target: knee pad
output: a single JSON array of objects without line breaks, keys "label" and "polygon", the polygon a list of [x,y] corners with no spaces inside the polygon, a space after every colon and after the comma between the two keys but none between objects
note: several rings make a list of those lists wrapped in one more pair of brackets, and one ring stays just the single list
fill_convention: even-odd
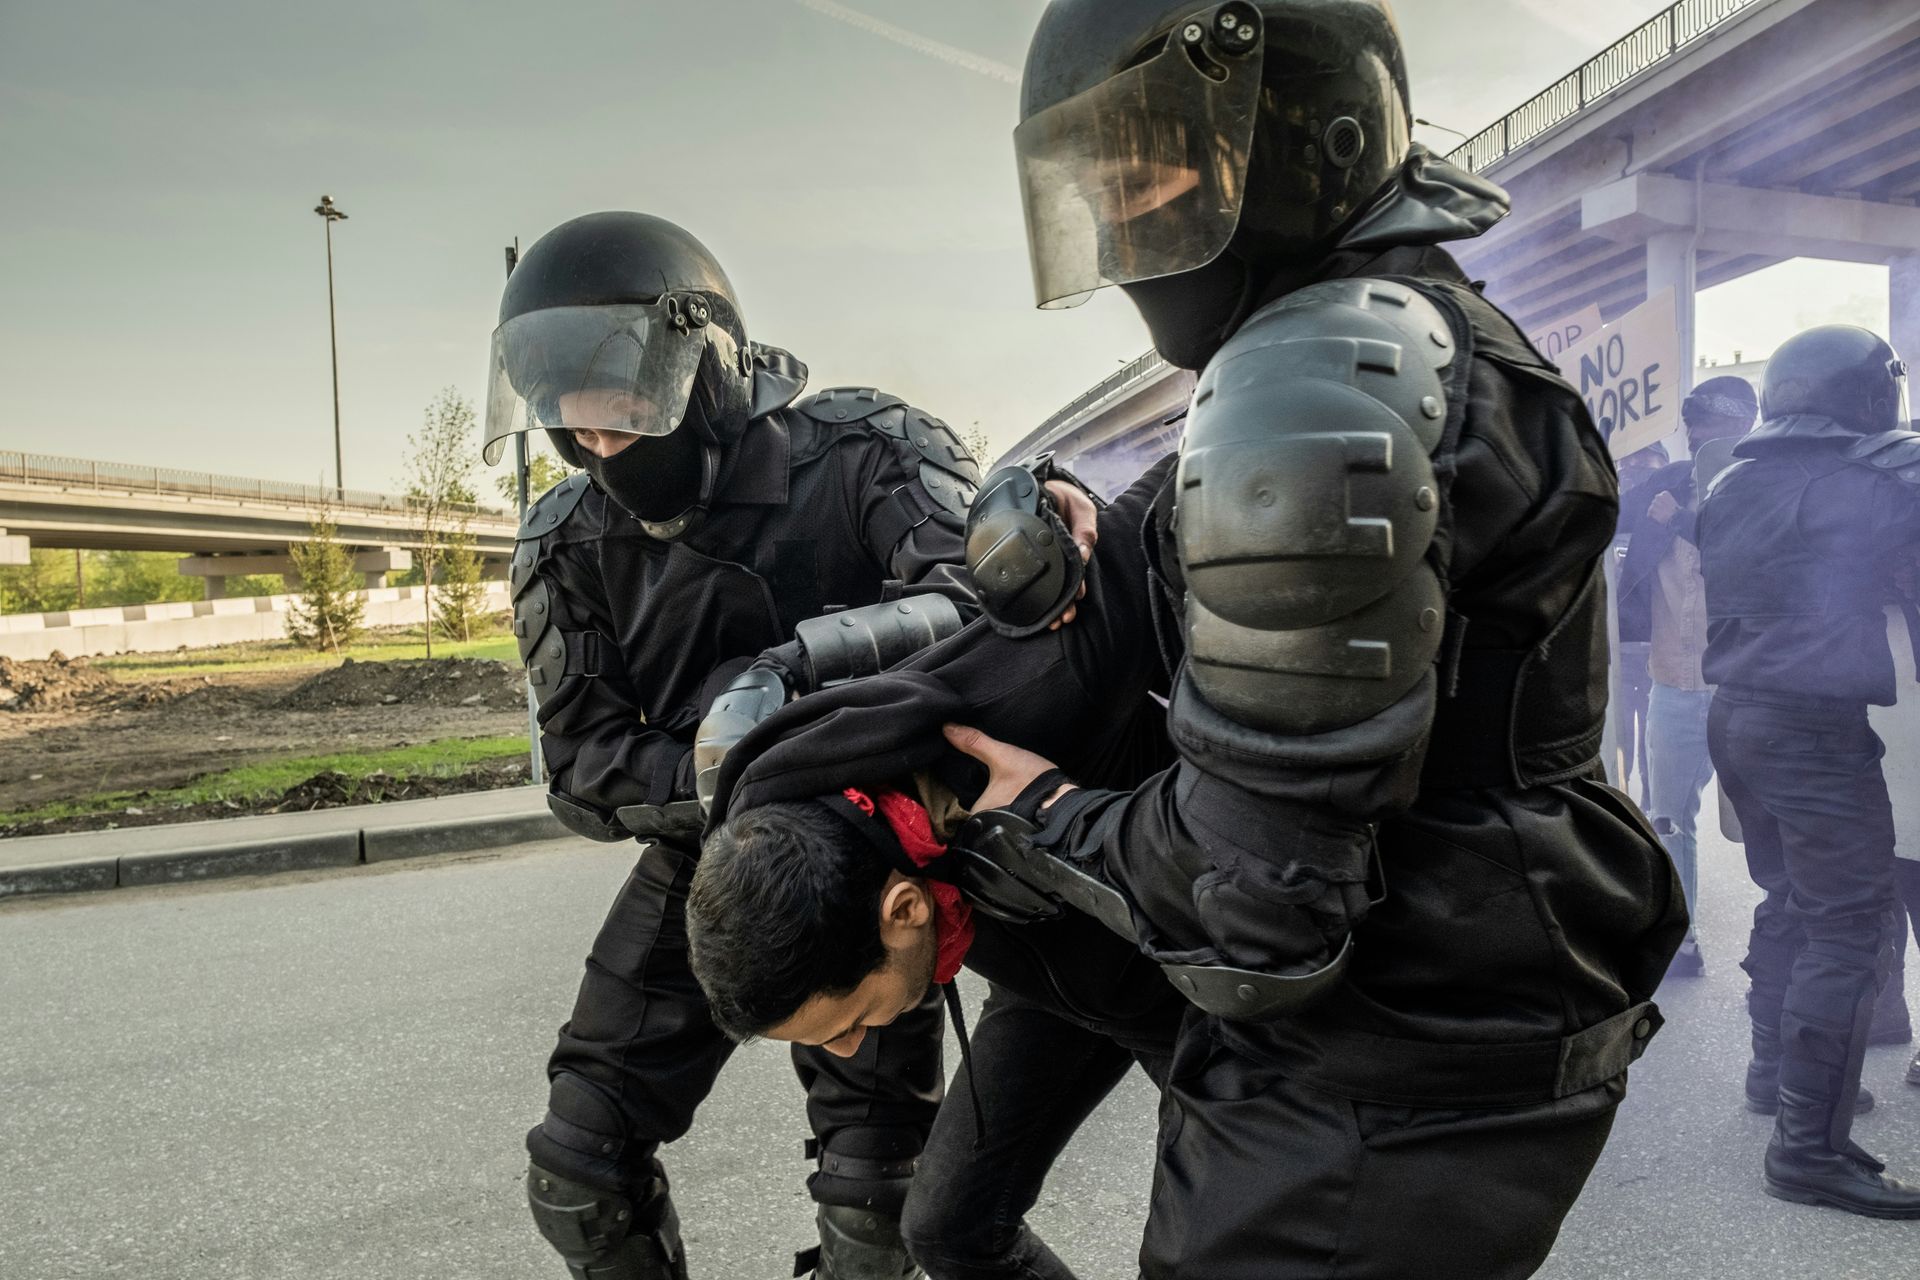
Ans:
[{"label": "knee pad", "polygon": [[533,1163],[576,1182],[595,1187],[616,1188],[647,1177],[658,1143],[633,1144],[625,1136],[625,1125],[615,1104],[596,1085],[565,1071],[554,1077],[550,1085],[549,1110],[541,1124],[528,1133],[526,1144]]},{"label": "knee pad", "polygon": [[653,1160],[651,1176],[631,1195],[610,1192],[576,1182],[537,1164],[530,1165],[526,1184],[530,1209],[541,1232],[561,1255],[575,1280],[689,1280],[677,1217],[661,1165]]},{"label": "knee pad", "polygon": [[833,1134],[829,1142],[809,1141],[806,1153],[818,1161],[818,1170],[808,1178],[809,1193],[817,1204],[878,1211],[897,1221],[902,1212],[923,1143],[920,1133],[904,1128],[846,1129]]}]

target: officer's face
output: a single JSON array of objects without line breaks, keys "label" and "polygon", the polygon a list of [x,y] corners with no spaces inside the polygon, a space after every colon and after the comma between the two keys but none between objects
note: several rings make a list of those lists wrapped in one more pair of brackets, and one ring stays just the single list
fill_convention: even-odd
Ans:
[{"label": "officer's face", "polygon": [[593,388],[561,395],[557,403],[561,422],[569,431],[576,445],[584,451],[600,458],[612,457],[631,445],[639,436],[633,429],[636,422],[649,422],[658,411],[653,402],[632,392],[608,388]]},{"label": "officer's face", "polygon": [[767,1030],[767,1039],[820,1047],[837,1056],[851,1057],[859,1050],[869,1029],[887,1025],[922,1002],[932,982],[936,952],[933,903],[925,885],[894,872],[890,878],[881,900],[881,937],[888,959],[850,992],[838,995],[820,994],[807,1001],[790,1019]]},{"label": "officer's face", "polygon": [[611,458],[632,445],[639,437],[633,433],[582,428],[575,428],[569,431],[574,444],[585,453],[603,459]]}]

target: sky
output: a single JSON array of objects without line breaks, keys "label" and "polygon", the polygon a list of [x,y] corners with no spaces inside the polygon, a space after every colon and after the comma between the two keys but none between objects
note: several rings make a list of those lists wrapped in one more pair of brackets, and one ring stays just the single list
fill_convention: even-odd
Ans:
[{"label": "sky", "polygon": [[[537,7],[489,0],[332,0],[326,5],[194,0],[155,4],[0,0],[0,320],[0,448],[331,484],[333,451],[324,228],[311,209],[325,192],[350,216],[333,231],[346,485],[387,490],[400,484],[407,436],[443,386],[479,400],[504,270],[502,248],[590,210],[637,208],[681,222],[717,253],[740,295],[752,337],[791,349],[813,368],[813,386],[880,385],[1002,448],[1150,343],[1118,290],[1070,312],[1035,312],[1010,144],[1018,70],[1043,0],[558,0]],[[1665,7],[1663,0],[1576,7],[1561,0],[1399,0],[1420,116],[1471,134]],[[1810,317],[1886,324],[1883,270],[1792,264],[1702,296],[1700,352],[1725,360],[1770,349]],[[1443,151],[1457,140],[1425,128],[1418,135]]]}]

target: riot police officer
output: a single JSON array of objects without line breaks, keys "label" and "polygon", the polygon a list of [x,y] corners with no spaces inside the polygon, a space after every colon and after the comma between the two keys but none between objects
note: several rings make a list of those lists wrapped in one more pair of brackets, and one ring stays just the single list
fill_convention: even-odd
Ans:
[{"label": "riot police officer", "polygon": [[[716,693],[771,646],[777,657],[755,673],[779,697],[859,673],[957,628],[972,602],[960,571],[962,522],[978,471],[951,429],[897,397],[871,389],[837,389],[803,397],[806,367],[783,351],[750,343],[736,294],[713,255],[681,227],[641,213],[603,212],[564,223],[529,248],[508,280],[494,339],[485,451],[493,462],[511,433],[542,429],[575,473],[529,508],[511,570],[516,632],[536,699],[552,809],[570,829],[597,841],[649,841],[594,944],[574,1009],[551,1059],[549,1114],[528,1136],[530,1201],[538,1224],[577,1278],[659,1280],[688,1274],[658,1147],[683,1135],[730,1052],[687,968],[683,905],[698,846],[691,734]],[[930,1001],[850,1060],[807,1049],[795,1053],[820,1166],[808,1183],[819,1210],[821,1278],[917,1276],[898,1236],[899,1207],[941,1093],[940,1010]]]},{"label": "riot police officer", "polygon": [[[1141,1259],[1145,1276],[1242,1280],[1275,1277],[1529,1276],[1543,1259],[1603,1146],[1631,1064],[1661,1022],[1649,998],[1686,928],[1683,898],[1669,860],[1637,809],[1603,782],[1598,753],[1607,699],[1602,558],[1617,519],[1614,468],[1580,398],[1438,245],[1482,233],[1507,212],[1504,193],[1411,144],[1405,58],[1385,0],[1051,0],[1029,50],[1016,138],[1039,302],[1050,306],[1112,283],[1129,293],[1168,360],[1200,371],[1177,474],[1154,501],[1143,536],[1173,682],[1167,725],[1181,759],[1136,792],[1064,791],[1058,775],[1004,776],[1012,756],[987,748],[1000,827],[980,848],[1004,848],[1011,832],[1125,897],[1116,919],[1162,964],[1186,965],[1200,1011],[1184,1024],[1165,1095],[1158,1175]],[[1299,1004],[1265,1011],[1261,981],[1207,987],[1205,969],[1298,979]]]},{"label": "riot police officer", "polygon": [[1754,1050],[1748,1096],[1778,1103],[1775,1128],[1764,1158],[1765,1188],[1775,1197],[1887,1218],[1920,1218],[1920,1188],[1883,1175],[1884,1166],[1850,1139],[1877,988],[1889,977],[1898,907],[1894,889],[1894,829],[1879,740],[1868,724],[1867,706],[1894,704],[1896,685],[1883,608],[1894,565],[1920,545],[1920,435],[1906,429],[1905,367],[1888,344],[1863,328],[1828,326],[1807,331],[1782,346],[1767,365],[1762,396],[1762,425],[1733,449],[1737,462],[1718,477],[1700,511],[1699,536],[1709,620],[1705,678],[1718,687],[1709,716],[1709,752],[1742,825],[1750,873],[1767,895],[1756,911],[1746,960]]}]

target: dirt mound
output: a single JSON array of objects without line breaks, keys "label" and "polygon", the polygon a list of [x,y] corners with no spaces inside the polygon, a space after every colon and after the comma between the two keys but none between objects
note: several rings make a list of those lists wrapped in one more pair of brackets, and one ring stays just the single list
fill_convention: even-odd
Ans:
[{"label": "dirt mound", "polygon": [[128,687],[107,672],[93,667],[86,659],[70,659],[56,651],[47,661],[18,661],[0,657],[0,710],[34,712],[43,712],[116,700],[129,693]]},{"label": "dirt mound", "polygon": [[348,659],[341,666],[307,679],[277,704],[287,710],[322,711],[371,705],[504,708],[524,701],[524,676],[518,668],[506,663],[484,659],[453,658],[449,659],[358,662]]},{"label": "dirt mound", "polygon": [[529,774],[526,760],[484,764],[453,775],[400,776],[378,771],[357,779],[337,771],[325,771],[288,788],[276,799],[265,801],[251,812],[288,812],[426,798],[506,787],[525,782]]}]

